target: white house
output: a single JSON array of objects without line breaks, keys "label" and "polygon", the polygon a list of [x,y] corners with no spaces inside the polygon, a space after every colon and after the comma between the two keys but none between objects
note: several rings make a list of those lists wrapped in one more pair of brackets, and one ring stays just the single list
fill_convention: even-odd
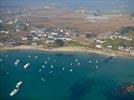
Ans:
[{"label": "white house", "polygon": [[12,21],[8,21],[10,22],[7,22],[7,24],[11,24],[10,25],[14,23]]},{"label": "white house", "polygon": [[38,37],[33,37],[33,40],[38,40]]},{"label": "white house", "polygon": [[103,44],[104,42],[104,41],[96,39],[96,42],[99,43]]},{"label": "white house", "polygon": [[61,29],[60,32],[63,32],[63,29]]},{"label": "white house", "polygon": [[22,35],[21,39],[24,40],[22,41],[27,40],[27,37],[23,37]]},{"label": "white house", "polygon": [[106,46],[110,49],[112,49],[112,46],[110,45]]},{"label": "white house", "polygon": [[66,38],[66,41],[71,41],[73,39],[69,38]]},{"label": "white house", "polygon": [[101,49],[103,47],[101,45],[97,45],[94,47]]},{"label": "white house", "polygon": [[131,50],[130,53],[133,57],[134,55],[134,50]]},{"label": "white house", "polygon": [[120,50],[124,50],[123,46],[119,46],[118,49]]},{"label": "white house", "polygon": [[46,40],[46,43],[54,43],[56,41],[52,40]]},{"label": "white house", "polygon": [[4,21],[0,20],[0,24],[1,23]]},{"label": "white house", "polygon": [[57,35],[59,34],[55,32],[51,32],[52,35]]},{"label": "white house", "polygon": [[0,46],[4,46],[4,43],[0,43]]}]

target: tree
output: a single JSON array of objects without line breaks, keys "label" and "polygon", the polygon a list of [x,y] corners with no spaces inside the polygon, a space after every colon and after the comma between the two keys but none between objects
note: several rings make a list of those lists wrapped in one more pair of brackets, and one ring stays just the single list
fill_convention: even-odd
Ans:
[{"label": "tree", "polygon": [[57,47],[61,47],[64,46],[65,42],[63,40],[59,39],[57,39],[56,41],[55,39],[55,44]]},{"label": "tree", "polygon": [[132,38],[131,45],[134,49],[134,32],[129,32],[129,37]]},{"label": "tree", "polygon": [[134,13],[133,11],[130,15],[130,17],[134,17]]}]

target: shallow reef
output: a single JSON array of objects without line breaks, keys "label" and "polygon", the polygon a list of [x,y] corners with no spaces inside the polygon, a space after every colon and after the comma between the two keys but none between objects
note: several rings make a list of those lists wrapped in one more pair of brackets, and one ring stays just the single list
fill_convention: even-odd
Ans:
[{"label": "shallow reef", "polygon": [[134,100],[134,83],[130,82],[127,82],[123,83],[116,87],[113,87],[107,91],[106,90],[106,95],[108,99],[109,100]]},{"label": "shallow reef", "polygon": [[74,84],[70,87],[71,95],[70,96],[70,100],[81,100],[82,97],[89,93],[91,88],[93,84],[93,80],[92,80],[88,78],[86,79],[80,79],[74,82]]}]

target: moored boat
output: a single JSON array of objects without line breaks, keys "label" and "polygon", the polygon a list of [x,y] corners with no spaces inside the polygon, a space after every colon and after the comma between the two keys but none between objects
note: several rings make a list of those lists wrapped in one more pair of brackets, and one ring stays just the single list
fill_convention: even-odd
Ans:
[{"label": "moored boat", "polygon": [[10,96],[14,96],[19,90],[19,88],[15,89],[10,93]]},{"label": "moored boat", "polygon": [[68,70],[71,72],[74,70],[72,69]]},{"label": "moored boat", "polygon": [[20,81],[16,84],[16,88],[19,88],[23,83],[23,81]]},{"label": "moored boat", "polygon": [[30,63],[28,63],[24,65],[24,69],[27,69],[29,67]]},{"label": "moored boat", "polygon": [[17,59],[14,64],[16,67],[19,63],[20,61],[21,60]]}]

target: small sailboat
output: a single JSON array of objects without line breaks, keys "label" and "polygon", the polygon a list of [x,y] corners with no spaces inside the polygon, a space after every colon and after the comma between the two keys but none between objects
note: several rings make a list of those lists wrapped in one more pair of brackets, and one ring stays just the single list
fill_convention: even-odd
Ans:
[{"label": "small sailboat", "polygon": [[19,88],[23,83],[23,81],[20,81],[16,84],[16,88]]},{"label": "small sailboat", "polygon": [[29,67],[30,63],[28,63],[24,65],[24,69],[27,69]]},{"label": "small sailboat", "polygon": [[80,63],[80,62],[78,62],[77,64],[79,67]]},{"label": "small sailboat", "polygon": [[45,64],[47,64],[47,61],[44,61]]},{"label": "small sailboat", "polygon": [[35,56],[35,59],[39,58],[37,57],[39,56]]},{"label": "small sailboat", "polygon": [[28,58],[31,58],[31,55],[28,55]]},{"label": "small sailboat", "polygon": [[75,61],[78,62],[78,59],[76,57]]},{"label": "small sailboat", "polygon": [[42,67],[43,68],[45,68],[44,64]]},{"label": "small sailboat", "polygon": [[96,63],[98,63],[98,60],[96,60]]},{"label": "small sailboat", "polygon": [[52,65],[49,67],[53,68],[55,66]]},{"label": "small sailboat", "polygon": [[71,72],[74,70],[72,69],[68,70]]},{"label": "small sailboat", "polygon": [[65,69],[65,67],[62,67],[63,72]]},{"label": "small sailboat", "polygon": [[19,63],[20,61],[21,60],[17,59],[14,64],[16,67]]},{"label": "small sailboat", "polygon": [[49,71],[50,74],[54,72],[53,71]]},{"label": "small sailboat", "polygon": [[74,64],[70,63],[70,67],[71,66]]},{"label": "small sailboat", "polygon": [[46,79],[42,77],[41,79],[42,81],[46,81]]},{"label": "small sailboat", "polygon": [[92,63],[91,59],[89,62],[90,63]]},{"label": "small sailboat", "polygon": [[19,90],[19,88],[15,89],[10,93],[10,96],[14,96]]},{"label": "small sailboat", "polygon": [[41,70],[43,69],[39,69],[39,72],[43,71]]},{"label": "small sailboat", "polygon": [[98,66],[95,67],[98,68]]}]

